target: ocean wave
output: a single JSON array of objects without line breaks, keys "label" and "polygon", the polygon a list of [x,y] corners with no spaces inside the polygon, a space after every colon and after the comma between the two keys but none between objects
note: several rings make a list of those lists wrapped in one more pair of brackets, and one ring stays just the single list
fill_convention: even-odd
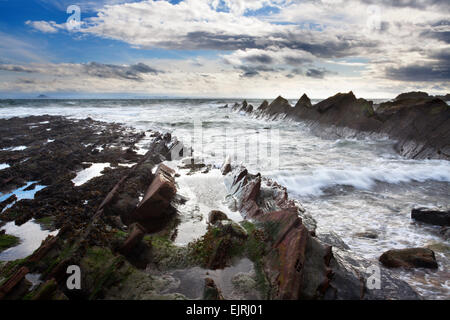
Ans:
[{"label": "ocean wave", "polygon": [[443,161],[422,161],[424,162],[411,164],[404,163],[403,165],[397,164],[387,166],[383,165],[376,167],[367,167],[343,169],[331,168],[320,168],[307,172],[297,172],[293,171],[276,174],[272,176],[279,183],[287,187],[289,192],[301,196],[318,196],[322,195],[325,189],[336,186],[351,186],[357,189],[369,190],[379,182],[383,182],[391,184],[407,183],[413,181],[423,182],[428,180],[432,180],[442,182],[450,182],[450,164]]}]

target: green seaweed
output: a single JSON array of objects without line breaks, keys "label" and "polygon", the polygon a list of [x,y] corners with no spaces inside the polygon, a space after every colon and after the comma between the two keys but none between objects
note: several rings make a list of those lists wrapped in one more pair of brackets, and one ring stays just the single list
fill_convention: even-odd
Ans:
[{"label": "green seaweed", "polygon": [[46,230],[50,230],[54,229],[54,224],[55,218],[51,216],[48,216],[34,220],[39,224],[40,224],[43,229]]},{"label": "green seaweed", "polygon": [[7,249],[15,246],[19,244],[20,243],[20,239],[17,237],[11,235],[5,234],[0,234],[0,252],[1,252]]}]

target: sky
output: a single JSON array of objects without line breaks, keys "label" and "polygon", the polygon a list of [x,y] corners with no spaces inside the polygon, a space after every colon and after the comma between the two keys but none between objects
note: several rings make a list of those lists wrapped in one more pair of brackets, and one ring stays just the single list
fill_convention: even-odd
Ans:
[{"label": "sky", "polygon": [[313,98],[325,98],[340,92],[352,91],[360,98],[391,98],[402,92],[422,90],[434,94],[450,93],[450,1],[446,0],[180,0],[173,1],[137,0],[0,0],[0,98],[33,97],[42,94],[52,97],[107,97],[140,98],[144,97],[249,98],[275,98],[278,94],[290,99],[298,98],[304,93]]}]

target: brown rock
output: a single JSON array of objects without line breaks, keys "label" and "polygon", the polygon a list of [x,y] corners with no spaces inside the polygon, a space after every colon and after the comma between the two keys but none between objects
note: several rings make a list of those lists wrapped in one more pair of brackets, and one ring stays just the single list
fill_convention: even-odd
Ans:
[{"label": "brown rock", "polygon": [[303,94],[301,98],[299,99],[294,108],[296,109],[301,108],[312,108],[311,100],[309,98],[306,94]]},{"label": "brown rock", "polygon": [[43,242],[39,248],[28,258],[28,262],[32,263],[37,262],[38,262],[53,248],[56,243],[58,238],[53,236],[49,235]]},{"label": "brown rock", "polygon": [[221,168],[221,171],[222,175],[225,175],[232,171],[231,162],[231,158],[229,157],[227,157],[224,162]]},{"label": "brown rock", "polygon": [[213,279],[209,278],[205,278],[205,286],[203,296],[203,300],[224,300],[224,299],[221,292],[217,286],[216,285]]},{"label": "brown rock", "polygon": [[434,269],[438,267],[434,252],[432,250],[424,248],[409,248],[407,249],[398,249],[390,250],[382,254],[379,259],[381,263],[386,266],[392,268],[397,268],[401,267],[406,268],[430,268]]},{"label": "brown rock", "polygon": [[176,189],[174,177],[175,172],[164,164],[160,164],[155,174],[155,176],[152,182],[138,206],[131,214],[128,220],[132,222],[140,222],[144,223],[153,220],[163,218],[166,214],[166,210],[169,206],[171,201],[176,193]]},{"label": "brown rock", "polygon": [[127,238],[119,250],[122,253],[126,255],[130,253],[143,238],[145,236],[146,232],[145,228],[138,223],[135,223],[130,226],[131,230]]},{"label": "brown rock", "polygon": [[287,100],[280,96],[279,96],[265,109],[265,113],[270,116],[272,116],[282,114],[289,114],[293,109],[292,107]]},{"label": "brown rock", "polygon": [[259,111],[263,111],[267,109],[269,105],[268,101],[266,100],[264,100],[260,106],[259,106],[257,110]]},{"label": "brown rock", "polygon": [[408,99],[427,99],[431,97],[425,92],[417,91],[419,92],[411,92],[399,94],[394,100],[396,101]]},{"label": "brown rock", "polygon": [[208,222],[213,225],[218,221],[227,220],[228,220],[228,218],[226,214],[221,211],[217,210],[214,210],[210,212],[208,218]]},{"label": "brown rock", "polygon": [[303,275],[305,262],[307,243],[310,236],[309,232],[303,225],[295,210],[292,209],[275,212],[264,215],[260,220],[265,225],[273,244],[272,249],[265,258],[265,270],[271,279],[270,283],[278,283],[277,291],[273,295],[275,299],[292,300],[299,299],[303,282]]},{"label": "brown rock", "polygon": [[0,288],[0,300],[4,299],[7,295],[11,293],[14,288],[25,278],[25,275],[29,273],[29,269],[26,267],[22,267],[14,273]]},{"label": "brown rock", "polygon": [[57,283],[55,279],[49,279],[51,280],[47,280],[44,284],[42,284],[36,293],[32,298],[32,300],[51,300],[58,288]]}]

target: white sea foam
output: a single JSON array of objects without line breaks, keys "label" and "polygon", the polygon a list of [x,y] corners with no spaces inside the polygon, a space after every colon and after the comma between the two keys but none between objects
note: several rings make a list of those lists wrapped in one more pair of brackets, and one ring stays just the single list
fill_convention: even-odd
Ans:
[{"label": "white sea foam", "polygon": [[431,180],[445,182],[450,182],[450,163],[446,161],[432,161],[410,162],[404,161],[404,163],[381,163],[377,166],[370,167],[336,168],[328,168],[326,167],[300,172],[291,171],[272,176],[279,183],[287,187],[290,192],[302,196],[320,196],[326,188],[340,185],[345,186],[351,186],[358,189],[369,190],[378,182],[385,182],[395,184],[413,181],[423,182],[427,180]]},{"label": "white sea foam", "polygon": [[226,188],[223,182],[223,177],[219,169],[213,169],[207,174],[198,173],[190,176],[184,174],[186,170],[180,170],[181,176],[176,179],[178,187],[178,194],[184,196],[188,199],[186,203],[178,207],[181,222],[177,228],[177,237],[174,241],[179,245],[185,245],[191,241],[201,236],[206,232],[208,215],[213,210],[219,210],[224,212],[231,219],[237,222],[242,221],[242,216],[237,212],[230,211],[224,202],[227,192]]},{"label": "white sea foam", "polygon": [[25,146],[17,146],[15,147],[3,148],[2,151],[22,151],[28,148]]}]

